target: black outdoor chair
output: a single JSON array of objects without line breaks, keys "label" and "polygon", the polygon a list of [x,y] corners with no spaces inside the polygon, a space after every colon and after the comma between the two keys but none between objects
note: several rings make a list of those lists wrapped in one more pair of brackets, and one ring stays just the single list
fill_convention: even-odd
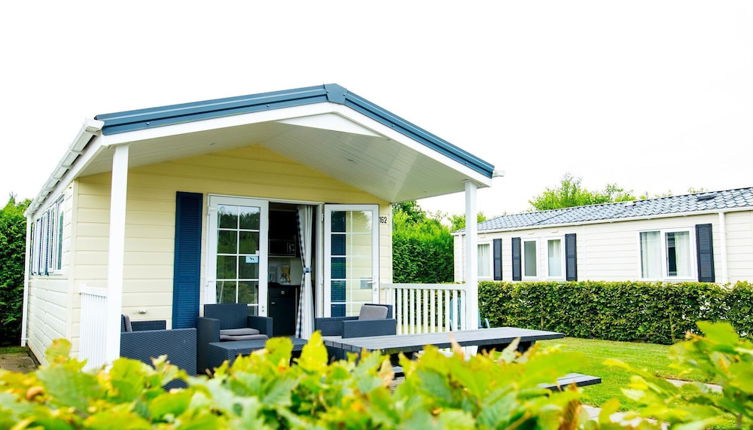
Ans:
[{"label": "black outdoor chair", "polygon": [[273,318],[249,315],[249,307],[245,304],[206,304],[204,308],[204,316],[198,318],[197,324],[198,330],[198,368],[200,372],[205,372],[209,366],[208,347],[210,343],[240,340],[246,340],[267,339],[273,335]]},{"label": "black outdoor chair", "polygon": [[193,328],[166,330],[166,320],[144,321],[131,321],[127,315],[121,315],[121,331],[120,356],[138,360],[151,365],[152,359],[167,354],[168,361],[184,370],[191,375],[196,375],[197,366],[197,330]]},{"label": "black outdoor chair", "polygon": [[359,316],[343,317],[315,318],[315,330],[319,330],[323,336],[339,336],[345,338],[390,335],[396,335],[396,321],[393,316],[393,309],[392,305],[367,303],[362,306]]}]

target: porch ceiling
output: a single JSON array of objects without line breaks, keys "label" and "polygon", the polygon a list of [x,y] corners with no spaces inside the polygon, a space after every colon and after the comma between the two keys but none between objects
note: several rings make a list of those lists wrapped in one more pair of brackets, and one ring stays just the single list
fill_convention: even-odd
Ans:
[{"label": "porch ceiling", "polygon": [[204,129],[178,130],[174,133],[164,133],[156,138],[138,134],[137,140],[123,140],[129,133],[118,135],[116,140],[104,135],[104,145],[78,175],[82,176],[110,171],[112,164],[112,146],[125,143],[129,144],[130,166],[135,167],[245,146],[260,145],[389,202],[403,201],[463,191],[465,181],[470,180],[482,187],[490,185],[490,179],[476,173],[455,162],[417,145],[406,144],[405,136],[393,134],[355,115],[355,119],[340,112],[318,111],[308,115],[296,116],[267,121]]}]

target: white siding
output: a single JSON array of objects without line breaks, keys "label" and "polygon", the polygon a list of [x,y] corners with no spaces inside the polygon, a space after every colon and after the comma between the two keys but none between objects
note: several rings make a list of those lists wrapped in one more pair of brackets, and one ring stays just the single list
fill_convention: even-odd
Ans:
[{"label": "white siding", "polygon": [[[61,272],[47,276],[34,275],[29,279],[28,325],[27,330],[29,347],[37,359],[41,362],[45,362],[44,352],[55,338],[70,338],[71,332],[70,319],[70,310],[72,294],[72,286],[71,277],[73,252],[72,248],[73,226],[73,185],[64,191],[62,208],[64,213],[63,218],[63,242]],[[49,199],[50,202],[57,201],[56,197]]]},{"label": "white siding", "polygon": [[[718,214],[651,219],[559,227],[542,228],[491,233],[479,233],[479,241],[502,238],[503,281],[512,281],[511,241],[513,237],[541,239],[575,233],[577,238],[578,272],[578,280],[594,280],[615,281],[640,279],[640,268],[639,231],[658,229],[674,229],[687,228],[691,230],[694,245],[695,224],[713,224],[715,271],[717,281],[721,280],[721,239],[719,229]],[[744,212],[734,212],[726,214],[729,281],[753,280],[753,210]],[[463,280],[462,265],[463,245],[462,236],[455,236],[455,280],[459,282]],[[538,249],[540,279],[545,280],[545,273],[546,248],[542,242]],[[693,259],[693,266],[696,279],[695,257]]]}]

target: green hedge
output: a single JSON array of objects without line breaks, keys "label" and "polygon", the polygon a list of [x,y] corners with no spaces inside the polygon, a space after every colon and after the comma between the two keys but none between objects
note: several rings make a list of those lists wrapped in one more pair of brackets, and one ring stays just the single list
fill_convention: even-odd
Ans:
[{"label": "green hedge", "polygon": [[479,289],[480,312],[494,326],[511,326],[558,331],[574,337],[624,341],[642,341],[654,343],[671,344],[684,338],[686,333],[697,331],[695,321],[729,321],[741,335],[749,336],[753,335],[753,284],[742,282],[730,287],[710,283],[596,282],[481,282]]}]

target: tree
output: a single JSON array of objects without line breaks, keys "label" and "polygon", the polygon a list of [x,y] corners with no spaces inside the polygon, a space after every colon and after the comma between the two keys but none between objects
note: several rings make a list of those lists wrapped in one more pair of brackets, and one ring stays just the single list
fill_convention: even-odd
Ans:
[{"label": "tree", "polygon": [[7,204],[0,211],[0,346],[18,344],[20,340],[20,332],[22,315],[22,309],[26,235],[26,219],[23,213],[30,203],[29,199],[17,203],[15,196],[11,195]]},{"label": "tree", "polygon": [[[450,231],[453,232],[464,229],[466,224],[465,215],[449,215],[448,219],[450,223]],[[480,211],[477,215],[477,222],[480,223],[487,220],[487,217]]]},{"label": "tree", "polygon": [[559,185],[553,188],[546,188],[544,192],[528,201],[535,210],[546,210],[605,203],[637,200],[631,191],[626,191],[625,189],[614,184],[609,184],[602,190],[588,190],[582,184],[582,178],[577,178],[568,173],[562,179]]},{"label": "tree", "polygon": [[431,283],[450,282],[454,279],[453,262],[453,239],[449,228],[442,223],[442,216],[437,214],[428,214],[414,201],[408,201],[393,205],[393,281],[399,283]]}]

